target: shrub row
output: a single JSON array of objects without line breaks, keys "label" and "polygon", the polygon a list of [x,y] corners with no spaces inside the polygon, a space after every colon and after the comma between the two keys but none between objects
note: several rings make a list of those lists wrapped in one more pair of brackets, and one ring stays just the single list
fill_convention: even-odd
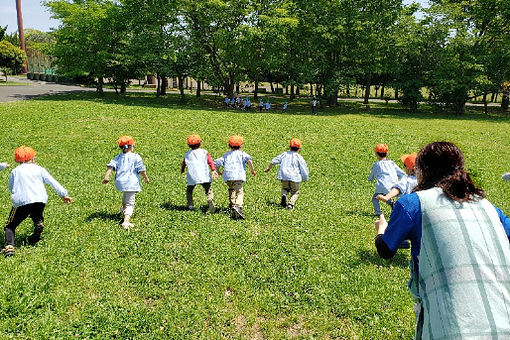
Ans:
[{"label": "shrub row", "polygon": [[50,82],[65,83],[70,83],[71,81],[67,78],[59,75],[55,75],[42,73],[32,72],[28,72],[27,74],[27,78],[33,80],[38,80]]}]

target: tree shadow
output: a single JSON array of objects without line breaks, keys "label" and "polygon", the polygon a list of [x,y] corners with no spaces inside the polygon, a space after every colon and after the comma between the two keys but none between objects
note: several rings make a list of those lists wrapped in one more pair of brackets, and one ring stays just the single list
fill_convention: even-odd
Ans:
[{"label": "tree shadow", "polygon": [[165,210],[174,211],[188,211],[188,209],[186,205],[177,205],[170,202],[168,202],[161,204],[160,207]]},{"label": "tree shadow", "polygon": [[409,266],[409,250],[403,249],[399,249],[395,255],[392,259],[384,259],[380,257],[375,249],[371,250],[362,249],[358,249],[357,252],[358,257],[350,264],[357,267],[361,265],[367,264],[371,264],[386,267],[395,266],[393,267],[408,268]]},{"label": "tree shadow", "polygon": [[123,218],[123,216],[119,213],[109,213],[105,211],[98,211],[89,215],[85,220],[86,222],[90,222],[96,219],[99,219],[104,221],[109,220],[117,221],[122,222]]},{"label": "tree shadow", "polygon": [[370,213],[365,211],[358,211],[352,210],[350,211],[345,211],[343,212],[347,215],[354,216],[365,217],[369,217],[376,218],[376,216],[374,213]]},{"label": "tree shadow", "polygon": [[[293,101],[289,103],[289,112],[283,112],[278,110],[261,113],[255,110],[248,112],[237,109],[225,108],[223,101],[224,97],[212,94],[204,94],[199,98],[186,93],[186,102],[181,102],[179,93],[172,91],[166,95],[158,97],[152,92],[129,92],[125,94],[116,94],[112,92],[106,92],[100,97],[93,91],[88,92],[76,92],[59,95],[43,96],[39,100],[52,101],[86,100],[110,104],[159,108],[184,108],[188,110],[204,110],[230,112],[237,112],[241,114],[266,114],[287,115],[291,116],[300,115],[312,116],[309,97],[298,97]],[[422,109],[415,113],[410,113],[407,109],[396,103],[387,104],[376,102],[371,102],[368,111],[358,99],[340,100],[338,105],[334,107],[320,106],[317,116],[336,116],[354,114],[376,116],[383,118],[421,119],[425,120],[432,119],[488,121],[508,120],[508,115],[497,110],[486,116],[483,112],[483,108],[470,106],[464,115],[456,115],[447,110],[439,110],[427,104],[421,105]],[[281,103],[288,98],[271,94],[271,100],[275,103]],[[252,96],[251,92],[245,95]]]}]

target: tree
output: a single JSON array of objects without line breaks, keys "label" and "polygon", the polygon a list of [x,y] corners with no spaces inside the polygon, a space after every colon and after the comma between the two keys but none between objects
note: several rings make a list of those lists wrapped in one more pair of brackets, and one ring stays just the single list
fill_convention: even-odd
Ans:
[{"label": "tree", "polygon": [[0,68],[3,69],[6,81],[8,72],[10,70],[14,73],[20,72],[26,58],[25,53],[19,48],[13,45],[9,42],[3,39],[0,43]]}]

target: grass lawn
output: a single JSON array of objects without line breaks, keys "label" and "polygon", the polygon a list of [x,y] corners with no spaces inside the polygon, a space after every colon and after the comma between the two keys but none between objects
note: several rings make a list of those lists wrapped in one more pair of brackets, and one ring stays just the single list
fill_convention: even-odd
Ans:
[{"label": "grass lawn", "polygon": [[5,79],[0,79],[0,86],[30,86],[30,84],[29,83],[25,83],[10,81],[5,81]]},{"label": "grass lawn", "polygon": [[[390,149],[389,158],[397,160],[401,154],[414,152],[430,141],[445,140],[456,142],[465,153],[467,167],[493,203],[510,213],[510,184],[502,181],[500,175],[508,170],[510,118],[471,113],[461,118],[434,113],[410,115],[393,106],[373,105],[371,112],[361,111],[361,105],[345,103],[339,109],[319,111],[319,116],[310,116],[308,107],[290,104],[290,114],[230,112],[219,107],[202,106],[206,98],[180,106],[174,93],[165,99],[142,93],[119,96],[109,93],[99,100],[94,94],[73,94],[0,104],[0,161],[14,163],[13,150],[20,145],[31,145],[38,153],[36,160],[67,188],[75,201],[66,207],[49,187],[50,199],[46,209],[44,238],[34,247],[24,244],[33,227],[28,219],[16,229],[16,257],[0,261],[0,337],[21,339],[72,338],[119,338],[286,339],[291,338],[386,339],[411,338],[414,333],[414,312],[407,288],[409,251],[400,251],[390,262],[379,258],[375,250],[371,198],[374,186],[366,178],[375,159],[372,151],[377,143],[386,142]],[[195,189],[195,211],[185,211],[186,176],[178,174],[183,156],[187,151],[186,136],[197,132],[204,140],[203,145],[215,159],[227,151],[227,136],[238,133],[246,138],[243,150],[252,155],[258,176],[248,176],[245,186],[245,221],[231,220],[227,212],[227,187],[220,179],[212,184],[219,213],[205,214],[207,203],[202,188]],[[106,163],[119,152],[115,140],[125,133],[136,139],[135,151],[143,157],[150,181],[137,196],[132,230],[124,231],[119,225],[121,195],[111,184],[101,185]],[[310,181],[302,185],[301,195],[294,212],[279,208],[280,185],[274,168],[270,174],[262,172],[272,158],[287,149],[291,136],[303,140],[302,154],[310,168]],[[7,219],[11,204],[7,183],[9,170],[0,172],[0,219]]]}]

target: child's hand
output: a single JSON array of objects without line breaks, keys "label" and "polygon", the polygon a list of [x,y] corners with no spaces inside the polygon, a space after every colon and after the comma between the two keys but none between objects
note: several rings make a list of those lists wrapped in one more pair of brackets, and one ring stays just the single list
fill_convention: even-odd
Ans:
[{"label": "child's hand", "polygon": [[253,169],[251,172],[253,176],[256,176],[256,173]]},{"label": "child's hand", "polygon": [[149,178],[147,177],[144,178],[145,182],[145,183],[149,184],[150,182]]},{"label": "child's hand", "polygon": [[109,178],[107,177],[105,177],[102,182],[102,184],[107,184],[109,182]]},{"label": "child's hand", "polygon": [[270,171],[272,169],[268,167],[269,168],[267,168],[264,170],[266,173]]},{"label": "child's hand", "polygon": [[73,202],[72,201],[73,199],[71,197],[67,196],[63,196],[62,199],[62,200],[65,204],[69,204]]},{"label": "child's hand", "polygon": [[388,200],[384,195],[380,194],[379,193],[376,197],[376,199],[384,202],[387,202]]},{"label": "child's hand", "polygon": [[379,220],[375,221],[375,226],[378,234],[384,234],[385,231],[388,225],[388,224],[383,214],[381,214],[379,218]]},{"label": "child's hand", "polygon": [[8,168],[10,167],[10,164],[9,163],[5,163],[5,167]]},{"label": "child's hand", "polygon": [[218,177],[218,174],[216,170],[212,172],[212,178],[214,179],[218,179],[219,175]]}]

